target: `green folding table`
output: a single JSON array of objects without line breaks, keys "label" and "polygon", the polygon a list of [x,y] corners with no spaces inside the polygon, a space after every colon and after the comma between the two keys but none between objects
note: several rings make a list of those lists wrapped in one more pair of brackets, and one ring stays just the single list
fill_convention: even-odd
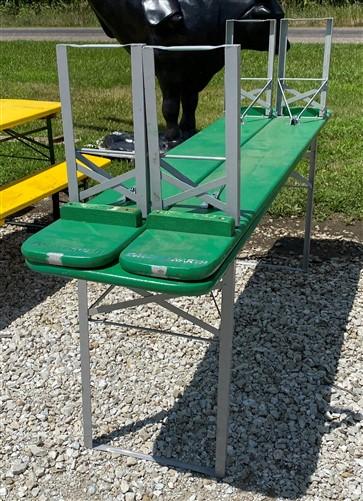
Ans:
[{"label": "green folding table", "polygon": [[[37,272],[78,279],[84,435],[84,446],[94,448],[92,433],[89,338],[89,320],[93,315],[149,303],[156,303],[190,321],[220,338],[217,406],[216,458],[214,468],[188,464],[176,458],[165,458],[102,444],[95,448],[223,477],[226,469],[232,341],[234,325],[235,259],[279,192],[292,174],[308,191],[303,268],[308,269],[317,137],[329,118],[325,101],[316,102],[316,89],[310,96],[305,93],[306,106],[292,108],[286,96],[284,63],[279,65],[280,110],[271,114],[271,107],[249,107],[246,113],[240,110],[240,47],[226,44],[225,116],[166,154],[160,156],[158,144],[153,47],[132,46],[133,105],[135,136],[135,169],[114,179],[95,167],[94,178],[99,184],[81,192],[74,182],[81,165],[75,161],[81,154],[76,151],[72,142],[73,126],[70,102],[67,55],[68,46],[58,46],[58,64],[61,77],[60,85],[65,132],[68,174],[73,202],[62,208],[60,220],[29,238],[23,245],[22,250],[29,268]],[[171,297],[196,296],[211,293],[216,287],[222,290],[221,324],[219,329],[170,303]],[[115,286],[126,287],[141,296],[136,299],[114,304],[102,304],[107,294]],[[107,283],[110,288],[92,305],[88,305],[87,282]],[[297,173],[294,168],[307,152],[311,161],[307,180]],[[287,28],[283,24],[280,48],[280,61],[286,57]],[[329,52],[330,21],[327,26],[325,51]],[[188,50],[213,50],[213,48],[189,47]]]}]

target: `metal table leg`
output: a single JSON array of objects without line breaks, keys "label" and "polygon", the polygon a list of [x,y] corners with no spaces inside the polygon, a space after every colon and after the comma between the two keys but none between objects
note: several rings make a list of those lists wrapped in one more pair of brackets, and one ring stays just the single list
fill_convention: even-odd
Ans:
[{"label": "metal table leg", "polygon": [[79,280],[78,285],[79,320],[80,342],[81,371],[82,387],[82,403],[83,421],[84,443],[85,447],[92,448],[93,444],[92,433],[92,422],[91,399],[90,368],[89,337],[88,308],[87,281]]},{"label": "metal table leg", "polygon": [[[144,460],[154,461],[160,464],[167,465],[199,472],[211,476],[223,477],[225,474],[228,431],[229,409],[229,397],[231,373],[232,343],[234,328],[234,303],[235,281],[235,263],[233,263],[226,272],[222,282],[222,292],[221,323],[219,331],[220,339],[219,366],[219,373],[217,403],[216,461],[214,470],[204,466],[186,463],[177,459],[151,455],[103,444],[95,447],[96,449],[133,457]],[[83,424],[84,446],[88,448],[94,448],[92,433],[92,419],[89,342],[89,309],[88,304],[87,281],[78,280],[78,289],[79,319],[80,345],[82,389],[82,402]],[[213,327],[203,323],[202,327],[218,335],[217,329]],[[160,300],[159,302],[172,311],[174,306]],[[189,321],[198,325],[197,319],[190,315]],[[175,312],[183,317],[182,312]],[[116,305],[119,310],[122,305]]]},{"label": "metal table leg", "polygon": [[234,327],[234,304],[235,282],[235,264],[234,261],[227,271],[223,280],[222,293],[222,303],[220,335],[219,368],[217,404],[217,421],[216,444],[216,449],[215,472],[216,476],[221,478],[225,476],[226,465],[227,447],[229,416],[231,367],[232,359],[232,346]]}]

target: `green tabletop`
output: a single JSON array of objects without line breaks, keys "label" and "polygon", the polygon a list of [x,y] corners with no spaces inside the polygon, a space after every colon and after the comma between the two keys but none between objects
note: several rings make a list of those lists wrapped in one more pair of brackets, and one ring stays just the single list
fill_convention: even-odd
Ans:
[{"label": "green tabletop", "polygon": [[[96,269],[78,269],[35,262],[28,256],[27,263],[31,270],[74,278],[179,295],[198,295],[206,293],[213,288],[243,246],[289,176],[327,120],[311,116],[303,117],[297,125],[291,125],[288,117],[267,118],[258,116],[246,118],[241,130],[241,214],[240,225],[232,234],[220,236],[217,231],[215,237],[195,230],[179,231],[177,224],[174,229],[144,225],[142,230],[131,243],[125,246],[120,258]],[[224,156],[224,120],[220,119],[216,122],[173,150],[174,154],[220,156]],[[208,181],[223,174],[224,162],[219,160],[211,161],[170,159],[170,163],[195,182]],[[200,228],[204,225],[203,217],[215,214],[226,215],[213,209],[201,209],[201,199],[194,198],[176,205],[171,210],[186,216],[192,214],[201,219]],[[185,262],[168,274],[163,267],[170,263],[170,252],[172,252],[176,262],[182,262],[183,238],[189,238],[195,249],[196,262],[190,262],[189,274]],[[113,190],[109,190],[94,198],[91,203],[117,205],[122,203],[119,194]],[[174,186],[163,184],[163,195],[175,194],[178,190]],[[208,261],[206,269],[198,270],[198,259]],[[215,250],[211,251],[208,244],[214,240]],[[28,248],[32,247],[30,238]],[[224,199],[223,191],[220,198]],[[152,271],[153,263],[156,268]]]}]

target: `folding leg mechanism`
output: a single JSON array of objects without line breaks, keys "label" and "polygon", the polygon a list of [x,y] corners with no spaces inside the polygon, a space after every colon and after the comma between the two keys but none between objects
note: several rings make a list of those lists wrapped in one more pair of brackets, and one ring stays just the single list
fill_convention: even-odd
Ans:
[{"label": "folding leg mechanism", "polygon": [[[84,443],[86,447],[133,457],[139,459],[157,462],[162,465],[191,470],[208,475],[214,475],[221,478],[225,475],[227,450],[229,411],[229,393],[232,358],[232,344],[234,328],[234,317],[235,265],[233,262],[227,270],[219,285],[222,291],[221,320],[219,329],[173,305],[167,301],[177,296],[165,294],[155,294],[142,290],[130,289],[142,297],[139,298],[107,305],[100,304],[114,287],[109,287],[89,308],[88,304],[87,281],[78,280],[79,317],[82,389],[82,403],[84,434]],[[110,446],[106,444],[95,445],[92,433],[91,384],[89,338],[89,321],[92,321],[92,315],[128,308],[147,303],[156,303],[207,331],[220,338],[217,401],[217,417],[215,463],[214,469],[201,465],[189,464],[174,458],[168,458]],[[185,336],[203,340],[201,337],[191,336]]]}]

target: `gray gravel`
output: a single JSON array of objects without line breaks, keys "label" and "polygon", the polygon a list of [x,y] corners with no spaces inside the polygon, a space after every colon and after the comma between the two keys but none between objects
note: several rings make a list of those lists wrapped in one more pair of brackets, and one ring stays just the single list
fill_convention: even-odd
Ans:
[{"label": "gray gravel", "polygon": [[[19,250],[20,243],[28,236],[24,230],[8,226],[0,229],[0,281],[1,285],[0,324],[2,391],[1,400],[0,499],[75,500],[207,500],[211,499],[262,500],[268,497],[313,500],[361,500],[363,495],[363,452],[362,413],[363,303],[361,271],[362,245],[347,237],[336,238],[315,227],[315,256],[310,274],[288,273],[259,266],[237,266],[236,329],[234,344],[231,427],[228,454],[228,475],[223,482],[157,465],[84,449],[82,445],[80,370],[77,325],[76,282],[34,274],[24,267]],[[124,328],[92,323],[91,336],[95,436],[111,443],[150,452],[167,454],[212,465],[214,451],[217,344],[205,333],[206,342],[143,332],[136,328]],[[244,257],[270,262],[296,258],[291,246],[284,247],[286,229],[271,226],[268,220],[244,253]],[[156,307],[143,306],[125,313],[109,315],[109,319],[197,335],[202,331]],[[211,300],[207,298],[182,298],[172,302],[217,324],[218,316]],[[278,237],[278,243],[271,252],[259,243],[258,236]],[[116,289],[112,295],[120,300],[132,296],[127,291]],[[101,285],[92,284],[91,299],[105,288]]]}]

